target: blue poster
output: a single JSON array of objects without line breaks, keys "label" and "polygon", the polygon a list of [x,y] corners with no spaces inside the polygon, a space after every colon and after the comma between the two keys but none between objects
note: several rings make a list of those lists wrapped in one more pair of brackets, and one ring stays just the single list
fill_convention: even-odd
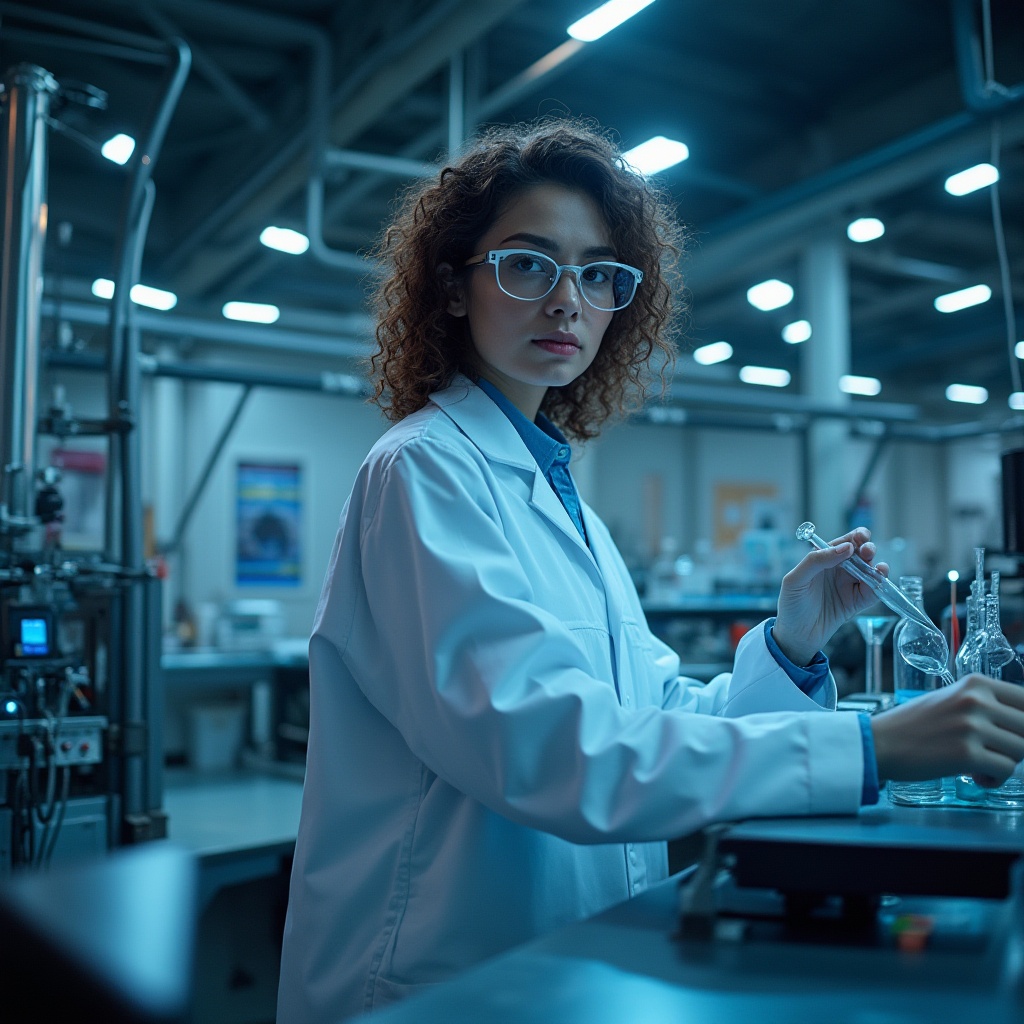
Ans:
[{"label": "blue poster", "polygon": [[297,465],[239,462],[237,468],[237,529],[236,584],[240,586],[299,586],[302,581],[301,532],[302,499],[301,492],[301,467]]}]

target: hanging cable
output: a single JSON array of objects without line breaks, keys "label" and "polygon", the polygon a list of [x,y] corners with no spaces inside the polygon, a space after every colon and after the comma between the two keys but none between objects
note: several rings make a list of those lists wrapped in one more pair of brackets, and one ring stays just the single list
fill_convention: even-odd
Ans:
[{"label": "hanging cable", "polygon": [[[1013,391],[1017,393],[1023,392],[1021,376],[1020,362],[1016,357],[1015,350],[1017,333],[1009,261],[1006,246],[1001,207],[999,183],[998,178],[990,187],[990,197],[993,225],[998,259],[1010,372]],[[991,162],[999,171],[1000,149],[1000,121],[996,119],[992,123]]]},{"label": "hanging cable", "polygon": [[[1002,215],[999,178],[1001,153],[1001,126],[999,118],[993,118],[991,125],[990,161],[996,169],[997,177],[990,187],[990,201],[999,269],[1012,392],[1019,393],[1023,391],[1020,366],[1015,351],[1017,336],[1009,260],[1007,252]],[[982,0],[983,55],[986,92],[1006,92],[1005,88],[995,80],[994,55],[990,0]]]}]

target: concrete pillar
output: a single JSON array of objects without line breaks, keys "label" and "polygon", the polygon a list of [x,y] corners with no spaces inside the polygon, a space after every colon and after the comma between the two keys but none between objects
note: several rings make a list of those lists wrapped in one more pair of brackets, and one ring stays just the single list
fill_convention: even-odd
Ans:
[{"label": "concrete pillar", "polygon": [[[800,294],[804,311],[813,328],[811,338],[802,345],[801,360],[803,392],[819,404],[841,406],[848,404],[849,396],[839,391],[839,377],[850,372],[850,327],[848,273],[842,236],[837,231],[809,242],[802,256],[800,268]],[[818,525],[819,532],[828,539],[847,530],[846,514],[854,483],[847,444],[848,428],[845,421],[822,419],[814,422],[808,431],[807,448],[808,469],[807,482],[808,517]]]}]

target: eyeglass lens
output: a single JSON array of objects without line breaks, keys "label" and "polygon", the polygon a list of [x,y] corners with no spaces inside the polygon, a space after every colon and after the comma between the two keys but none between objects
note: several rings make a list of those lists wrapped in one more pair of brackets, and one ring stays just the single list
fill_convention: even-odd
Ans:
[{"label": "eyeglass lens", "polygon": [[[523,299],[537,299],[551,291],[559,266],[551,259],[536,253],[516,252],[501,257],[496,264],[499,286],[512,296]],[[636,289],[636,278],[631,272],[614,263],[597,262],[586,265],[579,275],[579,287],[585,297],[594,307],[604,310],[615,310],[628,305]]]}]

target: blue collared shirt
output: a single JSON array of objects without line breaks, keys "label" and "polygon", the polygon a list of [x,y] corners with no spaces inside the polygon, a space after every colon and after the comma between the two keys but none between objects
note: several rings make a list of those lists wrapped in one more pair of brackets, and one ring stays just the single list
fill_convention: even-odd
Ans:
[{"label": "blue collared shirt", "polygon": [[[539,413],[535,423],[526,418],[500,390],[481,377],[476,383],[497,405],[515,428],[585,541],[586,533],[582,518],[579,496],[569,470],[571,448],[563,434],[547,417]],[[827,684],[829,672],[828,660],[820,650],[809,666],[801,667],[791,662],[777,645],[772,634],[775,619],[771,618],[765,624],[765,638],[768,649],[776,661],[798,688],[815,700],[815,691]],[[864,758],[864,775],[861,798],[861,804],[875,804],[879,796],[879,784],[872,732],[868,714],[859,714]]]},{"label": "blue collared shirt", "polygon": [[514,426],[584,540],[588,541],[582,519],[580,499],[569,469],[572,452],[569,443],[559,429],[543,414],[538,414],[536,422],[531,421],[511,403],[507,397],[491,383],[481,378],[476,383],[498,406]]}]

